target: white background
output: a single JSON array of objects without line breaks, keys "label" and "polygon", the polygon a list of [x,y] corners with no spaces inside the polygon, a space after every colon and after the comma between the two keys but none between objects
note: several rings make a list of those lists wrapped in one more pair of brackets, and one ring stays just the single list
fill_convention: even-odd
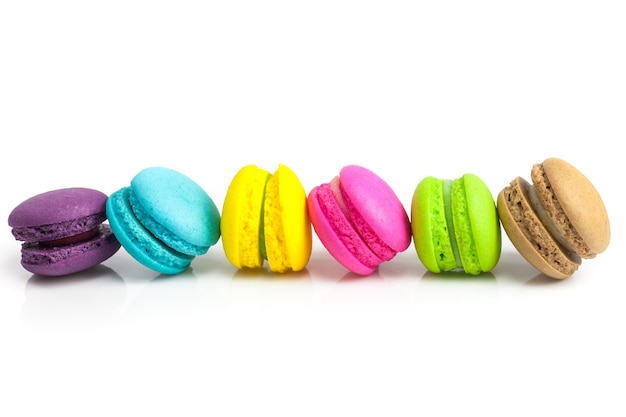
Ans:
[{"label": "white background", "polygon": [[316,239],[310,263],[302,275],[240,274],[225,260],[220,242],[177,277],[160,276],[136,263],[124,250],[91,271],[60,279],[34,277],[19,265],[19,246],[6,226],[0,238],[0,415],[110,416],[115,415],[483,415],[626,415],[626,278],[620,265],[625,250],[620,205],[623,152],[617,148],[626,136],[626,15],[622,1],[274,1],[0,1],[0,123],[3,217],[23,200],[39,192],[71,186],[93,187],[109,194],[126,185],[139,170],[156,164],[180,170],[202,185],[220,208],[229,182],[239,168],[251,162],[271,171],[284,162],[299,176],[306,190],[329,180],[346,164],[360,164],[378,173],[392,186],[408,210],[415,185],[426,175],[453,179],[469,171],[483,178],[495,195],[517,175],[528,178],[533,164],[553,155],[570,161],[590,178],[605,199],[613,231],[610,248],[563,282],[541,276],[518,255],[504,234],[501,261],[491,273],[478,277],[427,274],[412,246],[367,278],[354,277],[335,262]]}]

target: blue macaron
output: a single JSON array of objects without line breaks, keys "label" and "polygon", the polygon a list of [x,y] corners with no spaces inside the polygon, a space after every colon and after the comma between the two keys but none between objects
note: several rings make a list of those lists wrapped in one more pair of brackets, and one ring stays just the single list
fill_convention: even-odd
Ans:
[{"label": "blue macaron", "polygon": [[184,271],[195,257],[206,253],[210,247],[218,241],[220,236],[220,215],[218,209],[208,194],[194,181],[178,171],[163,167],[150,167],[139,172],[131,181],[130,186],[124,187],[112,194],[107,201],[106,210],[112,231],[126,251],[144,266],[164,274],[174,274]]}]

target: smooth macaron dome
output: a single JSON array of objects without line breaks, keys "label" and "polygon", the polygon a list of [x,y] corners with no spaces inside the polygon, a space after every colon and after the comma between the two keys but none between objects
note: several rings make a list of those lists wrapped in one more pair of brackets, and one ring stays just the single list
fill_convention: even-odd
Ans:
[{"label": "smooth macaron dome", "polygon": [[538,164],[534,164],[531,170],[531,183],[520,177],[516,178],[499,192],[497,208],[504,229],[511,241],[518,251],[528,262],[545,275],[558,279],[567,278],[576,272],[584,259],[593,258],[607,248],[610,240],[610,225],[607,211],[602,199],[597,190],[586,176],[571,164],[559,158],[549,158]]},{"label": "smooth macaron dome", "polygon": [[403,251],[409,246],[411,237],[408,215],[398,197],[389,185],[379,176],[366,168],[356,165],[349,165],[342,168],[338,176],[334,177],[330,182],[314,187],[308,195],[307,204],[314,230],[327,250],[338,262],[351,271],[360,275],[369,275],[382,263],[390,260],[399,252]]},{"label": "smooth macaron dome", "polygon": [[300,181],[293,171],[281,163],[273,174],[251,163],[241,168],[232,179],[227,191],[222,210],[221,226],[222,242],[225,254],[230,263],[238,269],[249,268],[262,268],[266,260],[271,271],[280,273],[303,270],[310,259],[312,247],[312,237],[311,226],[306,204],[306,193]]},{"label": "smooth macaron dome", "polygon": [[84,270],[103,262],[114,254],[120,248],[120,244],[112,232],[108,224],[103,223],[107,220],[106,209],[107,195],[97,190],[78,187],[53,190],[39,194],[28,199],[16,206],[9,215],[8,222],[14,236],[18,240],[23,241],[21,263],[26,270],[40,275],[55,276],[66,275]]},{"label": "smooth macaron dome", "polygon": [[501,238],[500,225],[494,200],[486,184],[478,177],[472,174],[466,174],[454,180],[441,179],[430,176],[423,179],[416,188],[413,196],[411,208],[411,226],[414,244],[419,258],[429,271],[437,273],[447,271],[462,270],[471,275],[475,275],[492,270],[499,260],[501,249]]},{"label": "smooth macaron dome", "polygon": [[107,204],[107,212],[112,229],[128,253],[141,263],[152,269],[165,274],[173,274],[181,272],[189,266],[194,257],[206,253],[210,247],[216,243],[220,236],[219,224],[220,214],[212,199],[197,183],[187,176],[173,169],[162,167],[149,167],[139,172],[131,181],[130,186],[124,187],[111,195]]}]

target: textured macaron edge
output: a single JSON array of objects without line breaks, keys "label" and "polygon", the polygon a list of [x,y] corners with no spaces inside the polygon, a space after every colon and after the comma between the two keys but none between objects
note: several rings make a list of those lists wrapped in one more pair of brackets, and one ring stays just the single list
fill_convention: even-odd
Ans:
[{"label": "textured macaron edge", "polygon": [[310,258],[312,250],[312,235],[310,219],[307,206],[307,196],[303,186],[296,174],[284,164],[279,164],[278,168],[267,182],[264,200],[263,222],[264,226],[263,232],[266,257],[270,270],[281,273],[289,271],[300,271],[306,266]]},{"label": "textured macaron edge", "polygon": [[325,183],[315,187],[309,192],[307,199],[307,205],[312,225],[319,239],[331,256],[347,269],[359,275],[368,275],[375,271],[377,267],[382,261],[367,246],[355,230],[337,201],[329,183]]},{"label": "textured macaron edge", "polygon": [[414,191],[411,204],[411,226],[413,241],[418,257],[427,270],[436,273],[457,268],[457,262],[453,252],[448,229],[443,198],[443,180],[428,175],[419,182]]},{"label": "textured macaron edge", "polygon": [[463,177],[452,181],[449,199],[450,209],[453,221],[453,227],[447,231],[454,230],[454,237],[461,262],[460,268],[466,273],[472,275],[477,275],[482,271],[480,266],[470,218],[470,209],[467,198],[465,186],[465,177]]},{"label": "textured macaron edge", "polygon": [[132,257],[145,266],[151,269],[164,274],[176,274],[185,270],[190,264],[194,257],[176,251],[170,248],[151,234],[135,216],[129,201],[129,195],[132,187],[124,187],[109,196],[106,207],[110,227],[122,246]]},{"label": "textured macaron edge", "polygon": [[[490,190],[481,178],[473,174],[464,174],[459,182],[463,184],[464,203],[467,208],[467,218],[472,238],[471,246],[473,267],[469,271],[464,260],[464,268],[468,273],[473,274],[490,271],[496,266],[500,258],[502,241],[500,224],[495,202]],[[458,242],[459,251],[463,252],[464,243]]]},{"label": "textured macaron edge", "polygon": [[411,204],[411,227],[415,249],[422,264],[430,271],[436,273],[447,271],[463,270],[466,274],[475,275],[490,271],[498,262],[501,250],[501,240],[500,225],[494,200],[485,183],[475,174],[465,174],[461,177],[450,181],[429,176],[422,179],[418,184],[414,192]]},{"label": "textured macaron edge", "polygon": [[267,171],[253,164],[248,164],[237,171],[230,183],[224,199],[220,224],[222,239],[222,244],[227,260],[238,269],[247,268],[259,268],[263,266],[265,255],[263,232],[263,204],[266,186],[271,174]]},{"label": "textured macaron edge", "polygon": [[589,179],[570,163],[558,158],[548,158],[540,164],[535,164],[531,171],[531,177],[535,190],[541,201],[552,223],[556,226],[555,231],[583,258],[590,259],[607,249],[610,239],[610,225],[607,210],[599,193]]},{"label": "textured macaron edge", "polygon": [[530,184],[521,177],[517,177],[506,187],[501,190],[497,198],[497,210],[502,226],[511,242],[521,255],[533,266],[542,273],[552,278],[561,279],[569,277],[577,270],[580,263],[580,257],[574,252],[565,250],[552,236],[538,217],[532,208],[532,204],[528,195]]},{"label": "textured macaron edge", "polygon": [[106,220],[106,206],[107,195],[98,190],[81,187],[68,187],[44,192],[31,197],[18,204],[11,212],[8,217],[8,223],[16,240],[31,242],[54,240],[76,235],[96,228]]},{"label": "textured macaron edge", "polygon": [[84,271],[105,261],[115,254],[121,247],[120,243],[112,231],[109,225],[101,224],[98,228],[97,234],[88,240],[69,245],[48,247],[42,246],[34,242],[27,242],[22,245],[21,254],[21,264],[27,271],[44,276],[62,276]]},{"label": "textured macaron edge", "polygon": [[210,246],[201,246],[192,244],[181,238],[175,233],[166,228],[149,213],[138,200],[131,186],[128,196],[130,206],[137,220],[159,240],[171,248],[177,251],[191,256],[195,256],[205,254],[208,250]]},{"label": "textured macaron edge", "polygon": [[405,209],[397,195],[390,185],[374,172],[362,166],[356,165],[346,165],[340,170],[339,177],[340,189],[350,215],[350,219],[366,242],[378,256],[385,260],[389,260],[399,252],[406,250],[411,242],[411,230],[409,218]]}]

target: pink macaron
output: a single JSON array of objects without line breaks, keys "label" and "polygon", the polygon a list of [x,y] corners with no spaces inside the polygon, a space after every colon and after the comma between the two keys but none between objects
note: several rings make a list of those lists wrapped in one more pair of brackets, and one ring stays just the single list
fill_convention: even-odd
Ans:
[{"label": "pink macaron", "polygon": [[407,249],[411,241],[411,232],[409,219],[405,209],[395,193],[387,183],[372,171],[357,165],[348,165],[341,169],[340,174],[329,182],[313,188],[308,196],[307,203],[312,225],[321,242],[332,256],[347,269],[359,275],[368,275],[375,271],[380,264],[393,258],[398,253]]}]

